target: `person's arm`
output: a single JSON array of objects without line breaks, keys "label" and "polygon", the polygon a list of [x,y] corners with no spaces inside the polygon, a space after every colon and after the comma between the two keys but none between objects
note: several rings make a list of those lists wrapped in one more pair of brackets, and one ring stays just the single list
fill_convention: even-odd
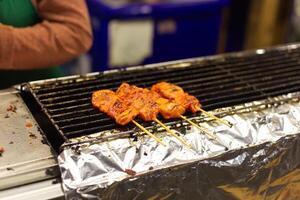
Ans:
[{"label": "person's arm", "polygon": [[88,50],[92,43],[92,36],[90,22],[86,6],[84,0],[36,0],[36,8],[42,22],[31,27],[21,28],[15,28],[0,24],[0,69],[33,69],[47,67],[61,64],[80,55]]}]

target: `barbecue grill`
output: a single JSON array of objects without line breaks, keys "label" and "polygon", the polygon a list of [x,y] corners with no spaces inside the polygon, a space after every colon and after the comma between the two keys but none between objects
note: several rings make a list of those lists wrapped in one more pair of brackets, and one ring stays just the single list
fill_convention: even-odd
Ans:
[{"label": "barbecue grill", "polygon": [[[226,56],[215,56],[202,59],[195,59],[149,66],[147,68],[139,67],[95,73],[82,76],[77,76],[45,81],[39,81],[26,84],[22,88],[22,94],[26,100],[26,96],[32,96],[31,101],[29,97],[27,103],[37,102],[46,116],[43,120],[47,119],[53,127],[53,133],[45,132],[56,150],[65,142],[69,141],[70,139],[103,131],[117,129],[128,134],[133,128],[132,126],[123,128],[117,124],[103,113],[101,113],[91,105],[91,95],[94,91],[102,89],[109,89],[116,90],[122,82],[126,82],[142,87],[148,87],[160,81],[167,81],[181,86],[184,90],[198,98],[201,102],[204,109],[209,110],[226,107],[296,91],[299,91],[300,86],[298,77],[300,73],[299,61],[300,48],[281,48],[265,50],[260,50],[239,54],[233,54]],[[188,117],[193,117],[200,114],[193,115],[188,113]],[[144,124],[145,128],[151,126],[151,124]],[[167,124],[173,121],[165,121]]]},{"label": "barbecue grill", "polygon": [[[300,45],[292,44],[268,49],[260,49],[253,51],[191,59],[123,69],[113,70],[82,75],[24,83],[15,87],[14,93],[18,93],[27,106],[37,123],[37,127],[41,129],[41,133],[47,140],[56,153],[52,152],[54,157],[65,148],[76,144],[113,138],[130,137],[139,139],[136,134],[137,130],[133,125],[123,126],[118,125],[111,119],[91,106],[91,94],[95,91],[101,89],[109,89],[116,90],[122,82],[148,88],[153,84],[162,81],[170,82],[178,85],[186,91],[199,99],[205,110],[214,111],[217,116],[222,117],[224,113],[217,110],[226,107],[234,108],[238,105],[253,101],[269,99],[276,96],[300,91]],[[200,113],[185,113],[187,117],[198,123],[211,120]],[[188,126],[180,120],[162,120],[164,123],[178,129]],[[159,131],[153,123],[138,121],[151,132]],[[109,137],[100,135],[107,132],[113,133]],[[57,177],[57,174],[52,176]]]}]

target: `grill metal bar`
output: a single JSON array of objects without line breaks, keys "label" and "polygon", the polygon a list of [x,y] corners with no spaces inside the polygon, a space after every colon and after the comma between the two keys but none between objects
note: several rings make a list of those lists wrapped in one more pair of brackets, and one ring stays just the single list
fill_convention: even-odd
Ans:
[{"label": "grill metal bar", "polygon": [[[108,88],[113,89],[117,89],[120,84],[125,81],[129,83],[134,81],[131,80],[132,77],[128,77],[131,79],[128,79],[110,80],[110,83],[103,84],[89,87],[84,88],[84,90],[88,90],[103,89]],[[144,85],[150,85],[154,83],[153,77],[135,77],[135,81],[134,82],[135,84]],[[178,74],[174,76],[170,76],[167,74],[164,76],[160,76],[160,80],[161,78],[162,80],[167,77],[168,77],[169,80],[176,81],[182,80],[182,78],[177,76],[179,75]],[[73,92],[77,93],[83,91],[83,89],[81,88],[75,88],[77,89],[73,89],[65,91],[65,90],[61,92],[56,94],[56,95],[59,94],[67,93],[69,95]],[[202,78],[203,76],[202,74],[199,74],[195,75],[195,78]],[[222,76],[220,72],[216,73],[214,73],[213,72],[212,77],[214,76],[221,75]],[[184,75],[189,76],[193,74],[179,74],[183,76]],[[210,73],[206,76],[209,77]]]},{"label": "grill metal bar", "polygon": [[[67,92],[64,90],[70,90],[71,88],[78,89],[78,86],[84,86],[92,84],[96,85],[100,85],[103,87],[112,87],[109,85],[105,85],[105,84],[117,81],[121,82],[123,81],[127,81],[131,79],[136,78],[136,74],[129,73],[126,71],[122,71],[119,73],[122,73],[122,77],[113,75],[107,75],[107,77],[102,77],[102,79],[98,79],[90,81],[76,83],[69,85],[60,85],[55,87],[51,87],[50,89],[45,88],[41,88],[37,94],[43,93],[43,90],[46,94],[50,92],[52,91],[50,90],[56,91],[53,93],[60,93],[55,90],[60,89],[63,90],[60,92]],[[156,70],[155,71],[151,70],[153,71],[148,71],[148,73],[146,74],[140,74],[139,77],[144,78],[149,78],[149,76],[153,76],[161,74],[161,73]],[[172,72],[170,69],[161,69],[168,72],[171,72],[169,76],[175,75],[176,77],[176,74],[172,74]],[[204,72],[206,67],[208,71],[209,71],[213,70],[209,68],[211,66],[205,66],[203,69]],[[193,73],[192,68],[191,71],[185,71],[186,72],[184,73],[189,74]],[[181,69],[182,73],[184,70]]]},{"label": "grill metal bar", "polygon": [[[262,76],[265,76],[265,71],[270,70],[275,70],[274,72],[280,73],[286,71],[290,71],[293,69],[299,70],[298,66],[293,64],[289,65],[288,66],[286,62],[281,62],[280,64],[276,63],[276,65],[272,65],[270,68],[257,68],[257,66],[256,65],[256,69],[239,69],[237,70],[241,72],[234,71],[237,76],[238,74],[240,78],[246,76],[246,78],[251,77],[258,78]],[[52,101],[55,105],[57,101],[58,102],[62,101],[67,104],[67,101],[65,100],[72,99],[79,97],[78,101],[79,100],[81,99],[80,97],[90,97],[91,93],[95,90],[100,89],[99,87],[88,87],[84,89],[86,90],[90,90],[88,92],[78,93],[72,95],[57,96],[53,98],[42,99],[41,102],[46,104],[49,106],[51,106]],[[189,82],[177,82],[177,80],[173,79],[171,79],[171,81],[183,86],[187,85],[186,88],[188,90],[190,85],[191,87],[196,86],[193,81]],[[281,69],[282,64],[285,64],[286,68],[287,66],[289,68]],[[106,88],[111,88],[109,87],[101,87],[101,89]],[[218,76],[213,78],[223,78]],[[114,87],[110,89],[116,89],[116,87]],[[269,66],[265,66],[263,67],[267,67]],[[221,74],[220,72],[217,74]],[[259,75],[256,73],[260,73]],[[144,84],[148,84],[150,83],[146,83]],[[205,78],[204,80],[201,81],[205,81]],[[214,85],[214,83],[211,84]]]},{"label": "grill metal bar", "polygon": [[[43,91],[46,91],[46,94],[37,95],[41,98],[41,99],[52,94],[56,95],[61,94],[65,92],[69,92],[81,90],[82,87],[88,85],[93,84],[99,87],[100,86],[104,88],[109,88],[112,86],[103,84],[109,82],[120,81],[117,83],[120,83],[125,80],[128,79],[134,78],[136,77],[131,75],[133,74],[126,75],[128,74],[122,74],[122,78],[118,77],[105,79],[94,79],[91,81],[87,80],[86,82],[76,82],[72,84],[71,83],[71,87],[75,88],[74,90],[70,89],[70,85],[58,85],[57,87],[48,89],[46,88],[41,88],[37,94],[38,94]],[[227,64],[228,66],[229,64],[231,68],[246,66],[248,68],[252,66],[257,67],[257,64],[258,65],[267,61],[269,61],[273,62],[277,60],[282,61],[283,57],[276,57],[275,59],[271,58],[263,60],[254,60],[256,61],[251,60],[243,63],[231,63]],[[204,73],[208,72],[206,70],[210,71],[214,69],[210,68],[215,65],[204,66],[202,65],[198,65],[190,67],[188,72],[184,69],[177,70],[173,75],[171,69],[167,69],[169,73],[168,76],[171,77],[172,75],[178,76],[178,73],[183,74],[181,73],[186,73],[193,74],[194,72],[194,68],[196,68],[195,71],[199,70],[199,67],[202,67],[201,70]],[[148,77],[157,75],[161,74],[161,73],[158,69],[158,71],[151,72],[151,71],[146,74],[141,75],[140,77]],[[93,89],[93,87],[83,87],[86,89]],[[51,89],[55,91],[54,93],[49,92]],[[288,59],[288,63],[292,60]],[[226,66],[226,63],[222,64],[222,65]],[[57,91],[58,89],[62,89],[61,91]]]},{"label": "grill metal bar", "polygon": [[[260,74],[258,75],[254,74],[247,76],[248,75],[239,76],[242,80],[244,77],[247,81],[247,82],[252,84],[257,87],[259,85],[263,86],[268,83],[271,84],[277,84],[284,83],[286,78],[290,81],[295,81],[295,80],[300,73],[300,69],[293,70],[289,68],[285,69],[279,70],[273,72],[272,77],[268,78],[265,74]],[[77,100],[69,100],[61,102],[55,103],[49,103],[46,107],[50,110],[48,111],[53,112],[61,110],[61,109],[52,109],[52,106],[56,107],[59,106],[66,106],[66,107],[62,109],[65,109],[71,108],[66,105],[72,105],[75,103],[86,102],[90,100],[90,96],[93,92],[91,91],[87,93],[89,95],[81,94],[83,95],[78,94],[75,96],[70,95],[70,98]],[[235,88],[246,89],[250,88],[248,87],[250,86],[242,87],[243,83],[239,83],[235,85],[231,84],[226,84],[222,85],[222,89],[224,89],[220,92],[225,92],[227,88],[233,87]],[[205,87],[201,92],[206,92],[206,95],[214,95],[217,93],[215,92],[209,92],[214,90],[217,84],[213,83],[209,85],[215,85],[209,88]],[[195,88],[200,86],[192,84],[191,87],[186,86],[186,90],[192,94],[197,94],[199,90],[191,90],[191,88]],[[265,83],[255,84],[260,78],[263,78],[262,81],[266,81]],[[196,95],[197,97],[202,99],[204,97],[201,95]],[[74,98],[78,96],[84,96],[81,98]],[[89,106],[89,104],[83,104],[81,105]],[[273,80],[274,78],[278,78],[277,80]],[[292,66],[295,67],[299,67],[297,66]],[[45,103],[44,101],[41,102]]]},{"label": "grill metal bar", "polygon": [[[93,108],[90,101],[90,97],[93,91],[100,89],[110,89],[115,90],[122,82],[126,82],[137,85],[141,87],[149,87],[153,84],[160,81],[168,81],[177,84],[201,100],[204,108],[208,110],[221,107],[244,103],[294,91],[300,91],[300,81],[298,77],[300,73],[300,44],[295,48],[285,47],[270,49],[263,54],[256,54],[255,51],[228,55],[204,59],[196,59],[182,62],[186,64],[178,67],[169,67],[166,65],[158,65],[154,67],[129,70],[121,70],[117,72],[109,73],[100,73],[78,78],[74,78],[46,83],[41,82],[29,85],[34,96],[46,111],[60,133],[69,139],[75,137],[113,129],[118,129],[127,131],[134,126],[123,127],[116,125],[113,121],[104,114]],[[152,126],[151,123],[145,123],[144,126]]]}]

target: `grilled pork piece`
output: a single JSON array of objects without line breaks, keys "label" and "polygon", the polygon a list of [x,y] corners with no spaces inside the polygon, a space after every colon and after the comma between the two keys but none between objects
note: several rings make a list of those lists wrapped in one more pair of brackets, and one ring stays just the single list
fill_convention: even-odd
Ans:
[{"label": "grilled pork piece", "polygon": [[127,101],[131,101],[133,106],[140,110],[139,117],[146,121],[152,121],[156,119],[159,112],[165,119],[176,118],[180,117],[185,111],[184,107],[175,102],[162,97],[156,92],[130,85],[124,82],[117,91],[117,95],[123,98]]},{"label": "grilled pork piece", "polygon": [[107,113],[112,106],[116,102],[118,98],[113,91],[109,90],[101,90],[94,92],[92,95],[92,102],[93,106],[100,109],[100,111]]},{"label": "grilled pork piece", "polygon": [[139,112],[136,109],[126,102],[125,102],[118,98],[118,96],[113,91],[109,90],[101,90],[94,92],[92,96],[92,102],[93,106],[97,108],[101,111],[107,114],[112,118],[115,119],[118,124],[125,125],[129,123],[137,116]]},{"label": "grilled pork piece", "polygon": [[151,89],[152,91],[156,92],[162,96],[162,97],[170,99],[174,99],[178,96],[183,94],[181,93],[184,93],[183,89],[176,85],[165,82],[159,82],[161,83],[154,84]]},{"label": "grilled pork piece", "polygon": [[158,116],[160,110],[159,106],[156,102],[157,97],[156,94],[152,94],[149,90],[145,90],[144,93],[145,95],[143,99],[144,106],[140,109],[139,117],[144,120],[147,121],[153,121],[157,118],[157,114]]},{"label": "grilled pork piece", "polygon": [[156,102],[159,106],[159,111],[160,113],[165,119],[178,118],[185,112],[185,108],[179,104],[173,101],[167,100],[169,99],[161,98],[161,97],[157,99]]},{"label": "grilled pork piece", "polygon": [[[193,96],[185,96],[183,95],[179,96],[182,93],[178,92],[178,96],[181,98],[172,99],[164,98],[162,94],[158,93],[154,90],[150,90],[123,83],[118,89],[116,93],[110,90],[100,90],[93,93],[92,98],[92,104],[96,107],[101,111],[107,113],[111,118],[115,119],[118,124],[125,125],[129,123],[137,116],[138,116],[145,121],[154,121],[159,113],[166,119],[177,118],[185,112],[186,107],[192,107],[190,101],[194,102]],[[174,95],[171,91],[168,91],[167,94]],[[174,88],[178,88],[176,85]],[[181,88],[178,89],[183,91]],[[157,87],[158,89],[161,87]]]},{"label": "grilled pork piece", "polygon": [[127,108],[122,112],[116,115],[116,122],[121,125],[126,125],[132,121],[139,113],[139,111],[132,106],[127,106]]},{"label": "grilled pork piece", "polygon": [[[155,102],[155,96],[153,96],[149,90],[130,85],[126,83],[123,83],[118,89],[116,93],[121,99],[123,99],[128,102],[137,109],[139,110],[139,117],[143,119],[145,121],[151,121],[155,120],[159,112],[159,108],[157,104]],[[159,98],[158,94],[157,97]]]},{"label": "grilled pork piece", "polygon": [[158,94],[167,99],[172,100],[181,105],[187,110],[189,110],[194,113],[200,111],[199,108],[201,108],[201,105],[197,98],[184,92],[184,90],[180,87],[174,84],[169,83],[165,82],[161,82],[152,86],[151,90],[158,93]]}]

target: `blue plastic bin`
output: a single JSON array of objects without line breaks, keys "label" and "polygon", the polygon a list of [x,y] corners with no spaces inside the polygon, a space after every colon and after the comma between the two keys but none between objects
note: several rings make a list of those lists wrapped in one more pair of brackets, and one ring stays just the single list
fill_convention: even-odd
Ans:
[{"label": "blue plastic bin", "polygon": [[[222,14],[223,9],[229,4],[230,0],[175,0],[163,1],[164,3],[149,4],[145,3],[130,3],[119,5],[107,2],[115,2],[106,0],[87,0],[87,2],[93,25],[94,43],[90,53],[92,60],[93,71],[100,71],[117,67],[126,67],[126,64],[118,66],[111,66],[109,61],[110,57],[110,47],[109,43],[110,39],[109,26],[112,21],[146,21],[152,20],[153,24],[153,38],[151,55],[134,65],[141,64],[146,64],[180,59],[208,55],[215,54],[217,50],[221,28]],[[163,27],[167,27],[165,31]]]}]

